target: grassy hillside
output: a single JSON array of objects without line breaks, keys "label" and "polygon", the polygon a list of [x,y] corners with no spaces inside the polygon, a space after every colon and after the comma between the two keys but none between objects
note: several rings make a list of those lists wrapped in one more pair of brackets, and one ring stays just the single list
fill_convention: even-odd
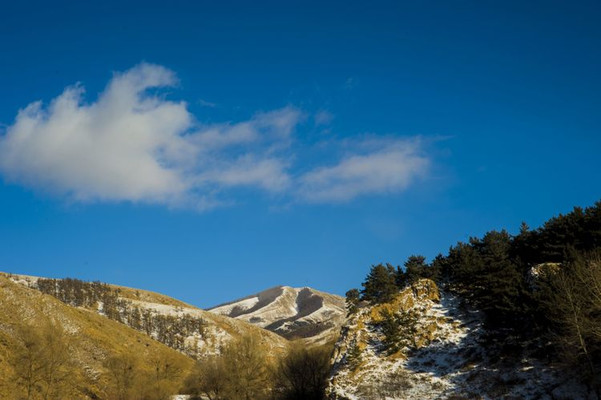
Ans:
[{"label": "grassy hillside", "polygon": [[250,335],[256,335],[271,353],[279,354],[288,346],[287,341],[275,334],[247,323],[211,313],[164,295],[148,291],[107,284],[85,282],[74,279],[48,279],[23,275],[3,274],[9,279],[21,285],[50,294],[69,305],[95,312],[135,329],[193,358],[198,358],[206,355],[218,353],[220,348],[231,340]]},{"label": "grassy hillside", "polygon": [[[55,338],[61,336],[69,354],[69,361],[56,364],[55,375],[68,374],[68,379],[60,381],[58,376],[54,379],[62,387],[57,389],[74,399],[109,398],[114,382],[110,367],[111,360],[130,360],[136,371],[138,381],[146,381],[143,386],[152,386],[157,392],[176,390],[187,372],[193,364],[193,360],[124,325],[84,309],[71,307],[50,296],[11,281],[0,275],[0,398],[7,399],[19,398],[25,391],[23,376],[19,376],[19,363],[23,361],[24,350],[32,351],[39,348],[26,343],[32,331],[44,341],[44,335],[49,333]],[[48,388],[41,376],[36,384],[33,399]],[[40,376],[49,372],[40,367],[37,372]],[[36,359],[30,354],[29,361]],[[151,372],[156,373],[153,381]],[[50,325],[54,331],[48,331]]]}]

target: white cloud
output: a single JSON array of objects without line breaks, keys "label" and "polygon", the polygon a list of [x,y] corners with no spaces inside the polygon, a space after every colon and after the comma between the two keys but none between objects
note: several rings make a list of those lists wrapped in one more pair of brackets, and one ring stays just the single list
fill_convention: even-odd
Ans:
[{"label": "white cloud", "polygon": [[[397,192],[405,188],[428,167],[429,159],[421,154],[420,141],[377,140],[373,143],[364,142],[357,151],[341,159],[337,165],[317,167],[303,174],[293,172],[296,142],[293,132],[305,117],[304,113],[292,106],[256,114],[248,120],[242,122],[202,125],[188,110],[186,102],[172,101],[148,89],[170,87],[178,83],[175,73],[161,66],[143,63],[123,73],[115,74],[105,89],[94,102],[84,102],[84,88],[79,84],[69,87],[46,106],[39,102],[32,103],[19,112],[13,124],[5,128],[0,140],[0,172],[8,180],[78,202],[123,201],[190,207],[205,209],[232,202],[227,191],[237,187],[248,187],[312,202],[346,201],[361,195]],[[315,115],[313,120],[325,123],[332,116],[322,112]]]},{"label": "white cloud", "polygon": [[273,158],[258,159],[252,156],[242,156],[234,161],[225,163],[219,168],[213,169],[199,178],[225,187],[242,186],[253,186],[274,192],[282,192],[290,186],[291,180],[290,176],[285,172],[287,165],[281,160]]},{"label": "white cloud", "polygon": [[319,167],[307,173],[300,178],[299,193],[300,197],[310,202],[340,202],[347,201],[359,196],[370,194],[396,193],[404,189],[417,178],[425,174],[430,164],[429,160],[422,152],[421,140],[416,139],[408,140],[391,139],[387,140],[373,140],[362,143],[360,151],[345,156],[335,166]]},{"label": "white cloud", "polygon": [[249,146],[253,143],[259,142],[263,144],[267,143],[276,144],[288,143],[291,133],[302,118],[302,113],[297,109],[293,107],[287,107],[264,113],[258,113],[251,120],[233,124],[217,124],[203,127],[191,140],[197,145],[205,149],[221,149],[233,146]]},{"label": "white cloud", "polygon": [[95,103],[85,105],[82,100],[84,89],[79,85],[69,87],[46,108],[39,102],[32,103],[21,111],[0,142],[0,168],[9,179],[35,187],[66,195],[76,201],[110,200],[148,201],[165,203],[175,201],[185,193],[188,185],[181,169],[185,160],[193,156],[181,133],[188,129],[192,121],[185,104],[166,101],[143,93],[148,88],[174,85],[176,81],[173,73],[161,67],[143,64],[125,73],[116,75]]}]

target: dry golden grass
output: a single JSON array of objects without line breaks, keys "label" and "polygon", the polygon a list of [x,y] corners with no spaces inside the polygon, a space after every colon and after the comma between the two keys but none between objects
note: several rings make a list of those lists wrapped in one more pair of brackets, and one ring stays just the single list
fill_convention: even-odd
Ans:
[{"label": "dry golden grass", "polygon": [[[181,368],[183,374],[193,366],[193,360],[126,326],[84,309],[71,307],[50,296],[15,283],[0,275],[0,399],[13,399],[16,391],[13,380],[13,353],[20,338],[17,333],[20,327],[27,325],[35,327],[48,320],[60,325],[66,331],[69,338],[71,355],[77,366],[77,376],[73,376],[73,381],[95,394],[102,394],[106,387],[107,373],[103,363],[111,356],[126,354],[134,354],[140,361],[140,370],[149,370],[157,359],[170,360]],[[174,381],[174,385],[180,384]]]}]

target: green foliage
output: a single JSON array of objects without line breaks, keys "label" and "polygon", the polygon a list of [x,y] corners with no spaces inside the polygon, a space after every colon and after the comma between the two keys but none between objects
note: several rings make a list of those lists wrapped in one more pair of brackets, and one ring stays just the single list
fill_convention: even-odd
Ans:
[{"label": "green foliage", "polygon": [[370,272],[362,285],[364,288],[361,293],[363,299],[375,303],[384,303],[390,301],[398,291],[398,288],[396,284],[396,270],[389,264],[385,265],[380,264],[372,266]]},{"label": "green foliage", "polygon": [[353,314],[358,310],[358,304],[360,300],[360,293],[358,289],[354,288],[346,292],[346,306],[348,313],[348,315]]},{"label": "green foliage", "polygon": [[459,290],[477,306],[486,313],[489,327],[497,328],[514,327],[525,319],[525,311],[526,297],[522,295],[526,289],[526,283],[519,270],[519,266],[510,257],[512,238],[506,231],[492,231],[485,234],[482,239],[471,238],[469,244],[460,243],[456,247],[451,249],[449,256],[449,265],[451,272],[451,282],[455,283],[455,288]]},{"label": "green foliage", "polygon": [[424,273],[427,268],[426,259],[424,256],[418,255],[411,255],[404,264],[405,270],[405,284],[409,285],[413,283],[423,276]]},{"label": "green foliage", "polygon": [[346,354],[346,363],[351,371],[356,371],[361,364],[362,360],[362,351],[359,345],[355,342],[348,350]]},{"label": "green foliage", "polygon": [[[526,340],[542,337],[559,349],[563,359],[574,365],[586,365],[589,377],[601,376],[601,265],[601,201],[585,209],[576,207],[570,213],[552,218],[534,231],[523,222],[518,234],[513,236],[504,230],[487,232],[484,236],[471,238],[467,243],[460,242],[450,248],[447,255],[439,254],[428,266],[423,256],[411,255],[402,267],[394,271],[390,265],[373,266],[363,285],[362,298],[378,304],[390,300],[393,292],[391,281],[393,274],[395,285],[400,288],[420,278],[432,278],[486,313],[486,326],[490,334],[505,337],[512,335]],[[406,336],[403,330],[412,323],[405,317],[392,314],[384,316],[381,326],[388,352],[396,351]],[[531,274],[532,268],[546,263],[556,266],[560,272],[544,277],[536,277]]]},{"label": "green foliage", "polygon": [[401,311],[393,312],[385,308],[381,313],[382,321],[378,324],[384,337],[382,342],[388,355],[394,354],[407,347],[411,347],[416,345],[414,339],[417,332],[417,316],[415,312],[411,311]]},{"label": "green foliage", "polygon": [[523,222],[519,234],[513,237],[505,231],[492,231],[485,234],[483,238],[471,238],[469,243],[459,243],[451,248],[447,257],[437,257],[436,263],[445,281],[486,313],[488,327],[496,330],[508,328],[522,335],[540,334],[550,322],[545,316],[544,309],[531,285],[529,272],[532,267],[541,263],[565,263],[569,270],[569,254],[575,252],[587,252],[601,247],[601,202],[597,202],[594,206],[584,209],[577,207],[570,213],[552,218],[536,230],[532,230]]},{"label": "green foliage", "polygon": [[519,235],[515,237],[516,252],[525,264],[532,265],[547,262],[563,262],[571,247],[580,252],[588,252],[601,247],[601,201],[597,201],[593,206],[585,208],[575,207],[572,212],[552,218],[544,223],[542,227],[532,231],[523,227]]},{"label": "green foliage", "polygon": [[424,278],[439,281],[440,279],[440,267],[438,263],[428,264],[425,257],[421,255],[411,255],[404,264],[403,268],[397,267],[395,280],[398,288],[401,289],[412,284],[418,280]]}]

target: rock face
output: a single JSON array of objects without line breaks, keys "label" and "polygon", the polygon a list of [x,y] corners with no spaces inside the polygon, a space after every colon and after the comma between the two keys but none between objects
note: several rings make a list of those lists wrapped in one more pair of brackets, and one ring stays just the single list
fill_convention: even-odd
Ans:
[{"label": "rock face", "polygon": [[318,291],[307,287],[301,288],[294,288],[286,286],[278,286],[232,302],[214,307],[208,310],[214,313],[242,320],[276,333],[288,339],[300,338],[310,342],[325,342],[336,337],[340,327],[344,323],[346,313],[345,302],[342,297]]},{"label": "rock face", "polygon": [[349,318],[335,347],[332,373],[327,390],[330,400],[368,400],[477,399],[560,399],[591,398],[583,387],[574,384],[572,379],[561,375],[551,366],[543,364],[527,354],[513,356],[502,349],[504,345],[490,340],[482,326],[483,316],[477,311],[463,306],[458,298],[449,293],[439,290],[433,281],[422,279],[400,292],[392,302],[362,307]]},{"label": "rock face", "polygon": [[551,277],[559,272],[562,268],[561,263],[546,262],[532,266],[528,272],[528,283],[533,289],[537,289],[539,284],[540,279],[545,280]]}]

